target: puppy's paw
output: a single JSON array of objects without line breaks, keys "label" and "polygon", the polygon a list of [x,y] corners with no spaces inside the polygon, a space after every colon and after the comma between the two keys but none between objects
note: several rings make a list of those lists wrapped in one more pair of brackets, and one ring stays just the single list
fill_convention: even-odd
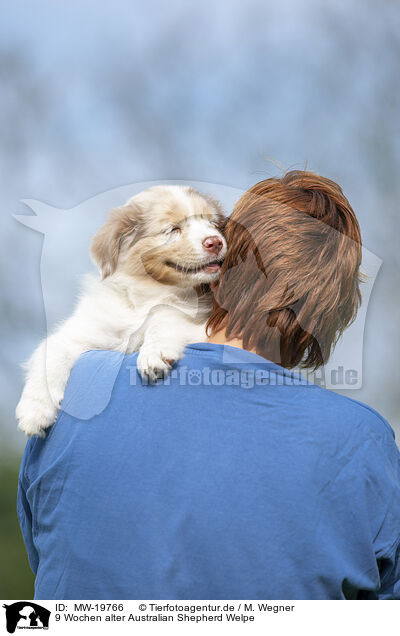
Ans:
[{"label": "puppy's paw", "polygon": [[53,424],[57,418],[58,410],[57,406],[53,403],[49,397],[43,398],[23,395],[16,409],[16,415],[18,422],[18,428],[25,433],[28,437],[34,436],[45,437],[45,430]]},{"label": "puppy's paw", "polygon": [[138,356],[137,365],[138,370],[142,378],[147,379],[154,382],[167,376],[170,370],[174,360],[164,353],[157,350],[146,347],[142,347]]}]

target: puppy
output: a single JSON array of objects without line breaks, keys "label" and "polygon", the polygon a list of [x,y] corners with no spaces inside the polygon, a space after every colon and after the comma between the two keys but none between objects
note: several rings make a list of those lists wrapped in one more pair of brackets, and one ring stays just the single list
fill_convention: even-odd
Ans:
[{"label": "puppy", "polygon": [[108,220],[94,237],[90,253],[99,268],[101,277],[87,276],[84,291],[73,314],[55,332],[42,342],[25,365],[26,381],[16,412],[19,428],[28,435],[44,436],[44,431],[55,421],[71,370],[78,357],[85,351],[95,349],[107,349],[130,353],[140,350],[137,362],[139,374],[154,379],[168,372],[172,363],[182,357],[186,344],[204,339],[206,322],[211,306],[210,293],[207,286],[218,279],[220,267],[226,252],[226,243],[222,232],[226,220],[218,202],[186,186],[155,186],[133,197],[123,206],[112,211]]}]

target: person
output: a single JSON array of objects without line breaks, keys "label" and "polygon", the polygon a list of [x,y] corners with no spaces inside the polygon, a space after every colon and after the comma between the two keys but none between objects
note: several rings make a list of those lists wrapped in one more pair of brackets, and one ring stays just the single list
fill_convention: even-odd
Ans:
[{"label": "person", "polygon": [[338,337],[355,317],[360,300],[361,237],[356,217],[338,184],[306,171],[291,171],[279,179],[265,179],[248,190],[238,202],[225,228],[229,251],[223,265],[205,341],[189,345],[169,377],[154,385],[141,382],[135,368],[137,354],[124,356],[108,404],[89,420],[78,416],[80,406],[97,406],[120,355],[113,351],[90,351],[81,356],[72,371],[61,413],[46,438],[29,439],[21,466],[18,499],[18,515],[35,581],[35,599],[400,599],[400,457],[390,425],[371,407],[313,384],[298,368],[315,369],[326,363]]}]

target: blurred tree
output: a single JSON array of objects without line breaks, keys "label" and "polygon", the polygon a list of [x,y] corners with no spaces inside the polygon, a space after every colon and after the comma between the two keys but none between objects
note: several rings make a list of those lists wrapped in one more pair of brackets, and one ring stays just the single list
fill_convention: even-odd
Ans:
[{"label": "blurred tree", "polygon": [[0,535],[0,599],[32,599],[34,592],[34,577],[29,565],[18,521],[16,507],[16,500],[20,457],[13,455],[5,455],[3,451],[0,460],[0,508],[1,512]]}]

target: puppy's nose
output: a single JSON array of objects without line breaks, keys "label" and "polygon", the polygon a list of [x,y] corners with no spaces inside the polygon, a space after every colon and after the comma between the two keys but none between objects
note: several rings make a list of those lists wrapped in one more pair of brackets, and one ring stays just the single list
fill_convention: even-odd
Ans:
[{"label": "puppy's nose", "polygon": [[210,236],[210,237],[205,238],[202,244],[205,250],[211,253],[217,254],[221,251],[223,244],[222,239],[217,236]]}]

